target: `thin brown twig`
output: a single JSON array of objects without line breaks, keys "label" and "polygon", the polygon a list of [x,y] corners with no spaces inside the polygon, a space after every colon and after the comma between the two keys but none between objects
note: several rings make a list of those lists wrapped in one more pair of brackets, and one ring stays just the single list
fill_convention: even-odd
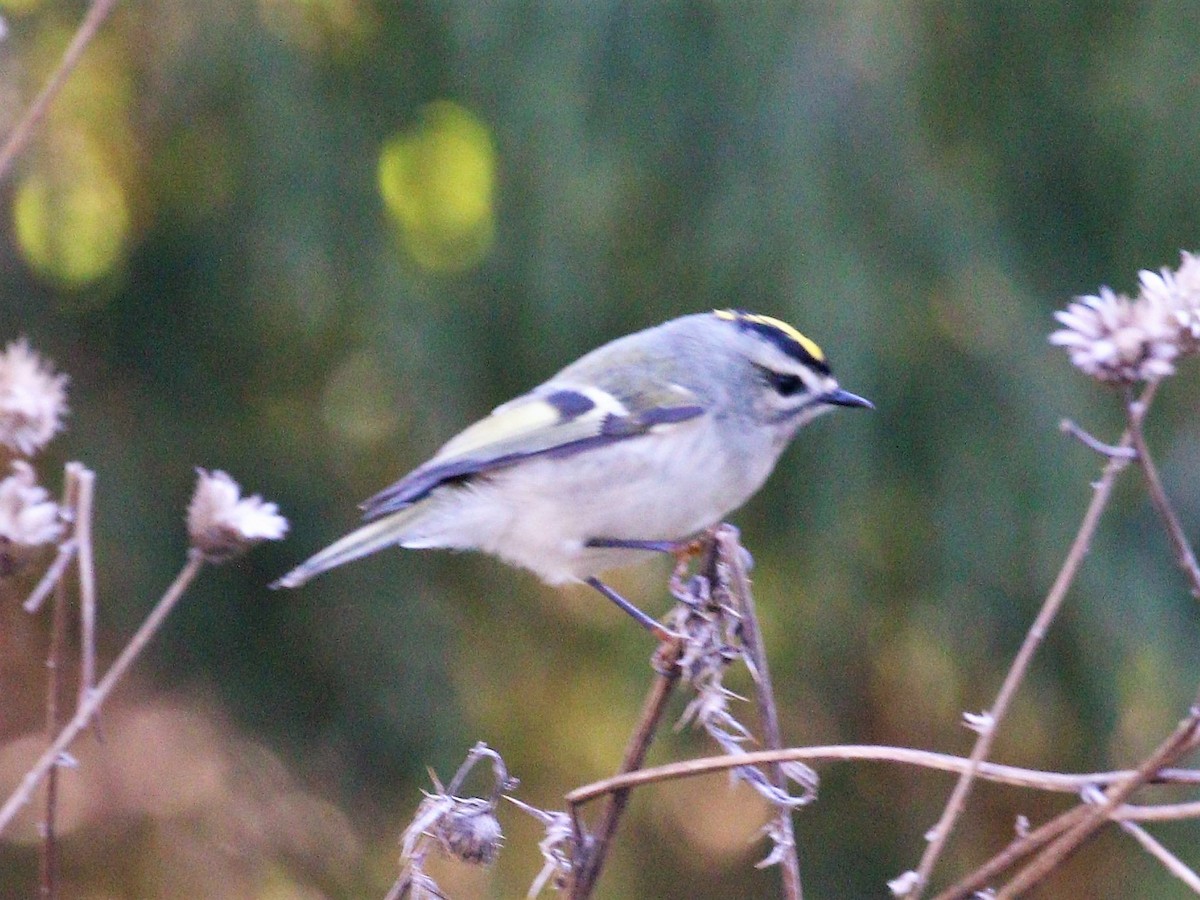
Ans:
[{"label": "thin brown twig", "polygon": [[1087,447],[1101,455],[1112,458],[1117,457],[1129,460],[1136,459],[1136,450],[1126,445],[1111,445],[1103,442],[1093,436],[1072,420],[1064,419],[1060,422],[1060,430],[1064,433],[1074,437]]},{"label": "thin brown twig", "polygon": [[1003,872],[1056,838],[1085,816],[1089,808],[1082,805],[1077,805],[1034,830],[1013,840],[1006,848],[959,881],[935,896],[932,900],[965,900],[986,887]]},{"label": "thin brown twig", "polygon": [[[959,778],[935,827],[917,868],[914,884],[908,896],[912,900],[919,900],[927,887],[933,870],[965,806],[979,766],[990,752],[1001,722],[1051,624],[1056,616],[1087,552],[1112,491],[1116,477],[1130,462],[1118,453],[1109,455],[1100,479],[1094,486],[1093,495],[1065,560],[1006,676],[988,715],[988,726],[981,731],[969,757],[971,765]],[[1139,400],[1148,408],[1158,384],[1150,383]],[[1127,432],[1119,443],[1118,448],[1131,446],[1131,437]]]},{"label": "thin brown twig", "polygon": [[27,612],[32,614],[38,610],[62,577],[71,561],[75,558],[78,546],[73,537],[65,540],[59,544],[56,556],[29,596],[23,603],[23,609]]},{"label": "thin brown twig", "polygon": [[116,4],[116,0],[94,0],[67,47],[57,67],[21,119],[9,134],[0,150],[0,182],[7,176],[17,156],[23,151],[43,120],[51,104],[81,59],[84,52]]},{"label": "thin brown twig", "polygon": [[[1200,802],[1193,801],[1189,802],[1153,804],[1126,804],[1118,808],[1112,819],[1120,821],[1151,822],[1180,821],[1200,818]],[[1167,779],[1162,778],[1166,773],[1179,770],[1163,770],[1152,783],[1159,784],[1165,783]]]},{"label": "thin brown twig", "polygon": [[[581,822],[579,804],[570,804],[570,811],[575,824],[575,845],[582,864],[576,866],[567,895],[573,900],[586,900],[593,892],[604,864],[621,817],[628,802],[629,790],[612,791],[590,843],[586,838]],[[620,769],[622,773],[634,772],[642,767],[651,742],[664,714],[667,703],[680,678],[678,662],[682,649],[682,642],[673,638],[658,655],[658,672],[644,702],[641,717],[627,745]]]},{"label": "thin brown twig", "polygon": [[1195,747],[1200,730],[1200,695],[1198,695],[1189,713],[1151,755],[1128,777],[1110,786],[1104,793],[1102,802],[1087,806],[1083,816],[1038,854],[1036,858],[997,893],[996,900],[1012,900],[1037,885],[1108,821],[1113,810],[1121,804],[1136,790],[1153,779],[1158,771]]},{"label": "thin brown twig", "polygon": [[[967,758],[913,748],[875,745],[830,745],[724,755],[679,761],[612,776],[578,788],[566,795],[566,804],[577,807],[610,793],[663,782],[722,772],[733,768],[791,762],[815,764],[833,762],[874,762],[899,764],[952,773],[963,773],[971,763]],[[1050,792],[1078,794],[1090,786],[1107,785],[1131,777],[1133,770],[1070,774],[1035,770],[984,761],[979,767],[978,777],[991,782]],[[1113,817],[1148,821],[1182,818],[1200,818],[1199,803],[1156,806],[1122,806]],[[1162,769],[1153,783],[1195,786],[1200,784],[1200,769]]]},{"label": "thin brown twig", "polygon": [[80,669],[77,704],[81,703],[95,685],[96,656],[95,643],[97,608],[96,585],[92,532],[95,473],[77,462],[68,465],[77,467],[74,473],[77,486],[76,501],[73,505],[75,534],[74,538],[78,548],[78,566],[81,632]]},{"label": "thin brown twig", "polygon": [[[1037,884],[1073,853],[1101,827],[1109,817],[1109,813],[1154,776],[1158,769],[1171,763],[1196,746],[1200,728],[1200,691],[1188,716],[1183,719],[1172,733],[1129,777],[1109,787],[1101,802],[1090,808],[1087,814],[1046,848],[1001,891],[998,897],[1015,897]],[[1138,464],[1143,473],[1148,492],[1166,531],[1178,565],[1188,579],[1194,596],[1200,596],[1200,568],[1159,476],[1145,440],[1143,424],[1149,407],[1148,397],[1139,398],[1128,397],[1127,405],[1129,442],[1135,451]]]},{"label": "thin brown twig", "polygon": [[[45,665],[47,672],[45,710],[46,743],[51,744],[56,738],[60,724],[59,709],[62,691],[62,674],[67,625],[67,590],[61,574],[53,582],[54,601],[52,605],[48,648]],[[39,897],[50,900],[58,896],[59,859],[57,833],[57,813],[59,778],[59,767],[55,764],[47,774],[44,802],[44,814],[41,828]],[[69,463],[65,470],[61,508],[73,516],[78,502],[80,484],[77,470]]]},{"label": "thin brown twig", "polygon": [[[51,616],[50,643],[45,664],[47,672],[45,712],[46,743],[53,743],[58,731],[64,645],[65,641],[67,594],[64,583],[59,581],[54,592]],[[52,899],[57,896],[58,867],[57,816],[59,766],[55,765],[47,774],[44,802],[44,812],[41,828],[39,897]]]},{"label": "thin brown twig", "polygon": [[1200,895],[1200,876],[1160,842],[1143,828],[1135,823],[1127,821],[1119,821],[1120,827],[1133,837],[1147,852],[1160,861],[1167,870],[1191,889],[1196,894]]},{"label": "thin brown twig", "polygon": [[[1200,730],[1200,693],[1198,693],[1190,713],[1130,777],[1110,787],[1103,801],[1090,810],[1088,815],[1042,852],[1026,869],[1021,871],[999,896],[1015,896],[1038,883],[1094,833],[1106,821],[1107,812],[1122,802],[1161,768],[1195,747]],[[1149,402],[1144,398],[1127,401],[1128,432],[1152,502],[1161,519],[1179,566],[1189,581],[1194,596],[1200,596],[1200,571],[1193,551],[1164,488],[1145,440],[1143,426]]]},{"label": "thin brown twig", "polygon": [[149,642],[205,564],[201,552],[193,549],[189,551],[187,561],[173,582],[92,691],[83,699],[72,718],[59,733],[57,738],[30,769],[0,809],[0,834],[9,825],[19,810],[27,804],[38,786],[50,770],[60,763],[67,749],[83,729],[87,727],[108,697]]},{"label": "thin brown twig", "polygon": [[[733,525],[721,524],[713,533],[717,559],[722,559],[729,567],[730,586],[736,594],[739,612],[742,616],[742,641],[753,664],[757,688],[755,692],[762,731],[762,744],[768,750],[783,749],[783,743],[767,658],[758,622],[751,588],[737,529]],[[803,890],[791,808],[782,804],[777,813],[779,836],[776,843],[791,849],[779,856],[785,898],[789,900],[802,900]],[[781,764],[775,763],[768,768],[771,783],[783,793],[787,793],[787,779]]]},{"label": "thin brown twig", "polygon": [[1189,581],[1192,595],[1200,598],[1200,567],[1182,526],[1164,489],[1155,464],[1146,444],[1143,425],[1149,402],[1131,399],[1127,405],[1127,410],[1132,447],[1136,451],[1138,465],[1143,474],[1150,499],[1161,519],[1176,558],[1176,562]]},{"label": "thin brown twig", "polygon": [[[59,703],[61,695],[63,652],[65,642],[67,595],[65,585],[61,580],[57,585],[53,604],[50,645],[46,661],[47,675],[46,698],[46,733],[48,743],[52,743],[59,727]],[[44,815],[41,828],[40,875],[39,897],[50,900],[58,896],[58,870],[57,809],[60,766],[54,765],[46,776]]]},{"label": "thin brown twig", "polygon": [[[1080,804],[1052,819],[1035,830],[1016,839],[1000,853],[936,896],[932,900],[966,900],[991,883],[1003,872],[1060,836],[1089,814],[1090,806]],[[1134,823],[1141,821],[1165,821],[1200,817],[1200,803],[1148,806],[1124,804],[1115,808],[1108,818],[1121,825],[1136,829],[1138,838],[1142,835],[1154,840]],[[1104,773],[1083,791],[1096,790],[1099,785],[1127,778],[1132,773],[1126,772]],[[1174,770],[1160,770],[1159,777],[1163,776]]]}]

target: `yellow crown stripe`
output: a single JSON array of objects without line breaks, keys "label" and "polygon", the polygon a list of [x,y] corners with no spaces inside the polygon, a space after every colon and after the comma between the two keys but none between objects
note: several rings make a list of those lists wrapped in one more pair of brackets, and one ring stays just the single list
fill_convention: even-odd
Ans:
[{"label": "yellow crown stripe", "polygon": [[826,362],[824,353],[816,343],[789,324],[779,319],[769,316],[726,309],[713,311],[718,318],[729,321],[750,323],[775,329],[804,348],[807,353],[820,362]]}]

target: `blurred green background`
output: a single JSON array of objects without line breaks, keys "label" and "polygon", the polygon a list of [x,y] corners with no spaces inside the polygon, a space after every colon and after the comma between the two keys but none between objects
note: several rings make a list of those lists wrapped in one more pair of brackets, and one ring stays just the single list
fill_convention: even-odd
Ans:
[{"label": "blurred green background", "polygon": [[[394,876],[398,839],[434,769],[447,778],[476,739],[500,750],[529,802],[557,808],[563,792],[614,771],[649,680],[647,637],[587,590],[554,591],[485,557],[388,552],[282,594],[265,584],[356,522],[356,503],[424,459],[458,429],[602,341],[683,313],[734,305],[786,318],[823,344],[843,385],[874,400],[877,412],[831,415],[801,435],[764,491],[734,517],[757,560],[756,589],[789,744],[880,743],[967,752],[960,711],[986,708],[1078,525],[1099,460],[1056,430],[1063,415],[1114,441],[1120,429],[1119,397],[1080,376],[1047,341],[1054,309],[1102,284],[1133,291],[1138,269],[1171,265],[1200,242],[1200,24],[1192,0],[1133,2],[553,3],[132,0],[118,7],[0,192],[0,341],[23,335],[72,377],[70,429],[38,461],[44,483],[56,490],[63,461],[78,458],[98,472],[97,536],[105,658],[118,649],[181,564],[194,465],[225,469],[291,518],[292,534],[200,579],[104,719],[104,743],[81,741],[82,771],[65,776],[63,878],[69,898],[382,897]],[[1127,473],[1080,580],[1002,731],[999,760],[1058,770],[1104,769],[1133,763],[1179,720],[1200,677],[1196,611],[1135,477]],[[637,793],[599,895],[616,898],[777,897],[777,873],[756,871],[764,810],[751,793],[715,777]],[[820,801],[795,817],[809,897],[884,897],[885,881],[914,865],[952,784],[946,777],[875,765],[824,767]],[[46,622],[18,610],[31,581],[0,584],[0,785],[6,795],[39,743]],[[86,4],[51,0],[0,0],[0,125],[6,133],[57,61]],[[1149,433],[1189,533],[1200,518],[1194,368],[1188,365],[1161,390]],[[1108,832],[1070,864],[1043,896],[1168,896],[1180,889],[1126,837]],[[1038,820],[1064,802],[982,786],[939,874],[958,875],[1007,840],[1019,812]],[[502,809],[509,844],[492,870],[436,869],[450,897],[520,897],[540,867],[534,822]],[[0,843],[0,895],[29,897],[37,878],[34,813]],[[656,615],[667,608],[665,564],[650,564],[615,583]],[[699,734],[663,732],[653,762],[715,752]],[[1155,831],[1187,858],[1197,832],[1182,824]]]}]

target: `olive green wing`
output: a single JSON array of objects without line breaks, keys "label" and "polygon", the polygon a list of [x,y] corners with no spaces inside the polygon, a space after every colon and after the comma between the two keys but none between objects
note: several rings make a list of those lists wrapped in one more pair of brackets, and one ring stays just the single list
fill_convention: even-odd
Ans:
[{"label": "olive green wing", "polygon": [[672,383],[639,392],[636,398],[624,400],[600,388],[549,383],[502,406],[449,441],[432,459],[360,505],[368,521],[414,504],[440,485],[506,467],[530,458],[569,455],[593,447],[632,438],[701,416],[705,410],[693,392]]}]

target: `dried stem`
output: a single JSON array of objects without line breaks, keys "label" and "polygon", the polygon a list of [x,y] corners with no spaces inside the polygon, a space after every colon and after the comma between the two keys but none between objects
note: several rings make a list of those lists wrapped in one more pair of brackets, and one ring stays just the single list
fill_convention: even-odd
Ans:
[{"label": "dried stem", "polygon": [[1064,433],[1074,437],[1090,449],[1104,456],[1112,458],[1117,457],[1129,460],[1136,459],[1137,452],[1132,447],[1125,445],[1111,445],[1103,442],[1093,436],[1073,421],[1068,419],[1063,419],[1060,424],[1060,430]]},{"label": "dried stem", "polygon": [[[717,551],[713,558],[723,560],[729,567],[729,582],[737,600],[737,608],[742,617],[742,640],[752,663],[757,684],[756,696],[762,731],[762,744],[768,750],[782,750],[783,744],[767,658],[757,618],[743,551],[737,529],[726,523],[714,530],[713,539]],[[791,810],[782,804],[777,813],[779,836],[777,843],[792,849],[779,857],[786,900],[801,900],[803,892]],[[783,793],[787,792],[787,778],[780,763],[769,766],[770,782]]]},{"label": "dried stem", "polygon": [[[575,826],[575,846],[582,862],[577,866],[566,894],[573,900],[586,900],[591,896],[603,867],[619,822],[628,801],[629,789],[619,789],[611,793],[589,846],[580,818],[579,804],[568,801]],[[641,717],[627,745],[620,769],[621,774],[633,772],[642,767],[651,742],[665,712],[667,703],[680,678],[678,663],[682,650],[682,642],[674,638],[658,652],[658,672],[644,702]],[[586,852],[578,852],[584,848],[588,848]]]},{"label": "dried stem", "polygon": [[1195,747],[1200,733],[1200,694],[1188,714],[1165,741],[1128,777],[1110,786],[1099,803],[1084,807],[1084,814],[1048,846],[1024,869],[1019,872],[997,895],[997,900],[1017,897],[1037,885],[1109,819],[1112,812],[1136,790],[1153,779],[1157,772]]},{"label": "dried stem", "polygon": [[1138,825],[1127,821],[1120,821],[1120,827],[1135,838],[1144,849],[1161,862],[1170,873],[1179,879],[1196,894],[1200,895],[1200,876],[1191,868],[1186,865],[1160,842]]},{"label": "dried stem", "polygon": [[78,548],[78,561],[81,627],[80,673],[77,705],[80,705],[94,686],[96,662],[95,641],[97,608],[95,571],[92,534],[95,473],[76,461],[68,464],[67,468],[77,486],[75,501],[72,506],[74,518],[74,541]]},{"label": "dried stem", "polygon": [[33,591],[23,604],[23,609],[30,614],[37,612],[46,598],[59,582],[70,563],[75,557],[78,548],[74,538],[69,538],[59,544],[56,556]]},{"label": "dried stem", "polygon": [[[414,886],[425,880],[425,887],[431,891],[436,889],[432,882],[420,869],[427,851],[425,844],[427,838],[438,840],[428,828],[436,828],[441,813],[429,818],[423,818],[427,805],[432,799],[429,794],[418,810],[417,814],[402,838],[401,871],[385,896],[385,900],[399,900],[413,892]],[[490,759],[495,781],[488,803],[490,809],[494,809],[505,792],[516,786],[516,779],[510,779],[503,757],[483,742],[478,742],[472,748],[447,785],[443,787],[435,772],[430,769],[430,776],[439,797],[455,798],[478,761],[485,758]]]},{"label": "dried stem", "polygon": [[[893,763],[952,773],[963,773],[971,764],[968,758],[904,747],[869,745],[831,745],[723,755],[680,761],[613,776],[573,790],[565,798],[568,805],[578,807],[604,795],[646,785],[725,771],[733,768],[791,762],[807,763],[864,761]],[[1090,786],[1103,786],[1129,778],[1134,770],[1070,774],[1035,770],[983,761],[978,768],[978,777],[991,782],[1051,792],[1078,794]],[[1200,802],[1159,806],[1123,806],[1114,812],[1113,819],[1160,820],[1182,818],[1200,818]],[[1200,769],[1162,769],[1153,780],[1157,784],[1200,785]]]},{"label": "dried stem", "polygon": [[[67,589],[62,579],[63,565],[53,581],[54,601],[52,606],[48,652],[45,664],[47,671],[45,710],[46,743],[53,744],[60,726],[60,705],[62,689],[62,674],[67,625]],[[57,812],[59,767],[55,764],[46,776],[45,807],[41,830],[39,897],[50,900],[58,896],[58,871]],[[73,518],[79,497],[80,487],[78,464],[68,464],[65,471],[61,508]],[[63,554],[60,549],[59,559],[68,560],[72,554]],[[75,540],[67,542],[75,546]]]},{"label": "dried stem", "polygon": [[[1039,647],[1058,612],[1088,550],[1111,494],[1116,477],[1129,461],[1122,452],[1109,454],[1100,479],[1094,486],[1093,496],[1065,560],[1021,646],[989,712],[989,725],[981,731],[969,757],[971,764],[955,785],[916,871],[917,878],[909,897],[916,900],[923,895],[931,874],[966,803],[980,764],[989,754],[1000,724]],[[1147,386],[1139,402],[1148,407],[1156,389],[1156,382]],[[1131,435],[1126,433],[1116,448],[1125,448],[1131,446]]]},{"label": "dried stem", "polygon": [[[1157,771],[1195,747],[1200,733],[1200,693],[1198,693],[1188,716],[1182,720],[1171,735],[1127,778],[1111,786],[1101,801],[1089,809],[1087,814],[1039,854],[998,896],[1003,897],[1017,896],[1043,879],[1105,823],[1110,812],[1155,775]],[[1130,395],[1127,404],[1129,440],[1134,450],[1153,504],[1158,512],[1180,568],[1188,579],[1194,596],[1200,597],[1200,567],[1162,484],[1145,440],[1143,425],[1148,408],[1148,398],[1135,399]]]},{"label": "dried stem", "polygon": [[95,0],[85,15],[57,67],[21,119],[10,133],[0,150],[0,182],[7,176],[17,156],[23,151],[43,120],[51,104],[79,62],[84,52],[115,5],[116,0]]},{"label": "dried stem", "polygon": [[1049,821],[1028,834],[1018,837],[997,855],[946,890],[935,896],[934,900],[967,900],[995,880],[1000,874],[1053,840],[1084,817],[1088,811],[1087,806],[1074,806],[1065,813]]},{"label": "dried stem", "polygon": [[[47,675],[45,721],[47,743],[53,743],[60,725],[59,708],[61,696],[63,653],[65,644],[67,617],[67,592],[64,581],[59,580],[56,586],[51,618],[50,639],[46,662]],[[46,778],[45,807],[42,830],[39,897],[52,899],[58,896],[58,846],[56,833],[59,767],[55,765],[49,771]]]},{"label": "dried stem", "polygon": [[511,781],[504,761],[500,754],[481,741],[476,743],[468,753],[464,761],[444,789],[444,793],[450,796],[457,796],[469,774],[479,760],[486,758],[491,760],[495,783],[488,801],[494,808],[506,790],[516,783]]},{"label": "dried stem", "polygon": [[88,726],[103,704],[145,647],[203,567],[204,559],[198,551],[191,550],[181,571],[93,690],[89,692],[54,742],[38,759],[0,809],[0,833],[9,825],[19,810],[27,804],[37,787],[50,770],[60,762],[63,755],[81,731]]},{"label": "dried stem", "polygon": [[1180,522],[1163,487],[1155,464],[1146,444],[1143,426],[1148,407],[1148,401],[1130,399],[1127,405],[1129,432],[1133,448],[1136,452],[1139,467],[1142,471],[1151,500],[1162,521],[1180,568],[1188,579],[1193,596],[1200,597],[1200,568]]}]

